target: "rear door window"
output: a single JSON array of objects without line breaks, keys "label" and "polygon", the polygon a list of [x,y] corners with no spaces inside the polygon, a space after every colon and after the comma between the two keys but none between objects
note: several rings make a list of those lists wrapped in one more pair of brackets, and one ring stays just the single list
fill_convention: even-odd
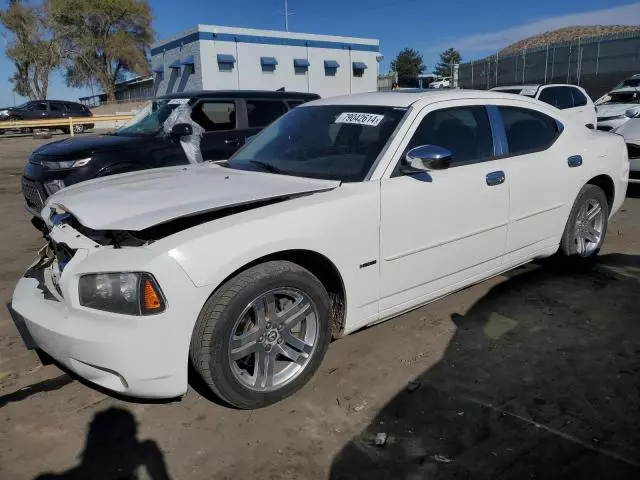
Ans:
[{"label": "rear door window", "polygon": [[579,89],[575,88],[570,88],[571,91],[573,99],[573,103],[574,107],[579,107],[587,105],[588,102],[586,97]]},{"label": "rear door window", "polygon": [[31,104],[30,104],[28,108],[29,110],[36,111],[47,111],[47,106],[46,102],[35,102]]},{"label": "rear door window", "polygon": [[247,100],[246,103],[247,108],[248,128],[256,128],[265,127],[284,114],[288,109],[284,102],[279,100],[274,101],[270,100]]},{"label": "rear door window", "polygon": [[204,101],[193,108],[191,118],[197,123],[204,128],[206,132],[232,130],[236,128],[236,111],[235,102],[229,101]]},{"label": "rear door window", "polygon": [[539,100],[549,104],[559,109],[573,108],[573,102],[572,89],[569,87],[550,87],[543,89],[539,97]]},{"label": "rear door window", "polygon": [[543,113],[533,110],[524,108],[499,106],[498,108],[503,120],[509,148],[509,155],[519,155],[544,150],[553,144],[560,132],[558,125],[555,119]]},{"label": "rear door window", "polygon": [[51,111],[60,112],[64,112],[67,110],[66,105],[60,102],[50,102]]}]

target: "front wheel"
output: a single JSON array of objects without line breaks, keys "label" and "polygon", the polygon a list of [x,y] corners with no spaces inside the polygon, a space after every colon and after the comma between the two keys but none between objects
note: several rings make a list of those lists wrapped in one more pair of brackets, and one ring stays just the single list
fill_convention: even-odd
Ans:
[{"label": "front wheel", "polygon": [[201,311],[192,336],[190,352],[192,364],[207,384],[221,399],[238,408],[249,409],[264,407],[293,394],[312,377],[324,357],[330,340],[330,300],[325,288],[312,273],[296,264],[285,261],[271,261],[250,268],[227,281],[208,300]]},{"label": "front wheel", "polygon": [[85,126],[82,124],[74,124],[73,126],[73,130],[74,134],[80,134],[84,132],[85,130]]},{"label": "front wheel", "polygon": [[560,253],[566,257],[582,261],[592,260],[596,257],[604,241],[608,224],[609,208],[606,196],[602,189],[595,185],[587,184],[580,191],[570,213],[563,235],[560,246]]}]

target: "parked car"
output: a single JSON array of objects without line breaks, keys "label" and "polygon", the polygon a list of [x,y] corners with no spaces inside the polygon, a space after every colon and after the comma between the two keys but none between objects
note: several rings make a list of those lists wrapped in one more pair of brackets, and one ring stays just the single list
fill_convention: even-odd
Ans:
[{"label": "parked car", "polygon": [[494,91],[522,95],[537,99],[564,111],[586,126],[592,129],[596,127],[597,123],[596,107],[591,99],[583,88],[575,85],[567,84],[550,84],[548,85],[519,85],[495,87],[490,90]]},{"label": "parked car", "polygon": [[[4,121],[37,120],[50,119],[57,119],[73,117],[93,117],[92,112],[86,106],[76,102],[53,100],[38,100],[36,101],[29,101],[21,105],[14,107],[8,107],[0,109],[0,128],[3,120]],[[73,126],[74,133],[81,133],[88,129],[94,128],[94,124],[77,124]],[[66,133],[70,133],[69,127],[57,127],[38,127],[40,128],[54,130],[60,130]],[[0,134],[3,134],[6,129],[0,129]]]},{"label": "parked car", "polygon": [[640,184],[640,118],[633,117],[614,130],[612,132],[623,136],[627,147],[630,164],[629,183]]},{"label": "parked car", "polygon": [[610,131],[615,129],[640,112],[640,88],[636,87],[625,86],[613,90],[597,100],[598,129],[605,131]]},{"label": "parked car", "polygon": [[497,93],[459,90],[433,90],[419,93],[381,92],[323,99],[295,108],[265,129],[223,165],[206,163],[125,174],[74,185],[50,197],[42,213],[48,228],[48,246],[16,286],[11,303],[12,316],[28,345],[37,347],[87,380],[122,394],[146,397],[173,397],[186,393],[189,358],[212,392],[240,409],[262,407],[292,394],[308,381],[323,359],[331,338],[348,334],[535,259],[557,253],[585,263],[595,257],[603,243],[609,218],[622,206],[630,167],[622,137],[584,128],[561,111],[533,99]]},{"label": "parked car", "polygon": [[204,160],[219,160],[229,158],[246,140],[293,107],[320,97],[314,94],[276,91],[197,91],[166,95],[158,98],[115,133],[77,138],[68,138],[44,145],[34,150],[25,166],[22,186],[27,208],[37,219],[47,197],[66,186],[98,177],[137,170],[187,164],[189,161],[180,143],[181,132],[177,131],[168,136],[163,129],[163,124],[175,108],[186,103],[192,107],[192,120],[205,129],[200,145]]},{"label": "parked car", "polygon": [[433,89],[442,88],[449,88],[451,83],[451,77],[444,77],[430,83],[428,86]]}]

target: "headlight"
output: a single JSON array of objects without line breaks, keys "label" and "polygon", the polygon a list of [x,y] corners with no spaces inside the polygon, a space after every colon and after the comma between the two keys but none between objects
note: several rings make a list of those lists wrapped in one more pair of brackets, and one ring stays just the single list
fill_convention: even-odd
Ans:
[{"label": "headlight", "polygon": [[44,183],[44,187],[48,194],[52,195],[65,187],[65,184],[63,180],[52,180]]},{"label": "headlight", "polygon": [[640,110],[634,108],[626,110],[624,116],[630,118],[638,118],[636,117],[640,116]]},{"label": "headlight", "polygon": [[43,163],[50,169],[55,170],[70,169],[82,167],[86,165],[90,162],[92,158],[88,157],[83,159],[78,160],[62,161],[47,161]]},{"label": "headlight", "polygon": [[79,298],[81,306],[120,314],[140,316],[160,313],[165,310],[166,304],[164,297],[157,283],[152,275],[148,273],[124,272],[116,273],[99,273],[82,275],[79,280]]}]

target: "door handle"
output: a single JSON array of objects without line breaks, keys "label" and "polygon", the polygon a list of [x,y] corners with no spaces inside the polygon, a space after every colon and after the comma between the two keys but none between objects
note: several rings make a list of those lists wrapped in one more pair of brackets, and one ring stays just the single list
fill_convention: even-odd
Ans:
[{"label": "door handle", "polygon": [[502,171],[493,171],[495,172],[491,172],[486,175],[486,182],[488,186],[495,186],[504,183],[506,176],[505,178],[505,173]]},{"label": "door handle", "polygon": [[578,167],[582,165],[583,161],[582,157],[579,155],[575,155],[568,157],[567,162],[569,167],[572,168]]}]

